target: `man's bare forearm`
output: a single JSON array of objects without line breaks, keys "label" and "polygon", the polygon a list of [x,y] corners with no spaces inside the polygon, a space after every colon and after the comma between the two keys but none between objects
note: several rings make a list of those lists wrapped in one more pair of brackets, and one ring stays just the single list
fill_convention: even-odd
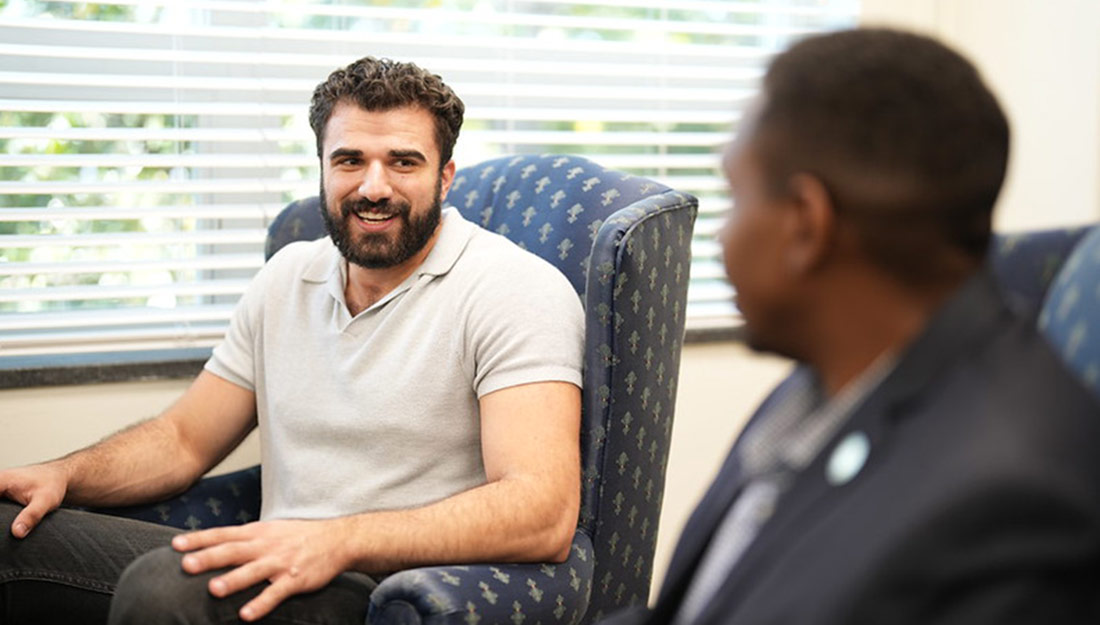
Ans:
[{"label": "man's bare forearm", "polygon": [[546,486],[533,480],[505,478],[421,508],[363,514],[334,520],[340,535],[344,536],[349,567],[369,573],[388,572],[417,566],[470,562],[511,562],[564,561],[568,556],[578,516],[579,494],[547,492]]},{"label": "man's bare forearm", "polygon": [[96,444],[63,457],[50,463],[60,468],[67,477],[66,503],[81,505],[114,506],[134,504],[172,495],[183,490],[199,476],[202,471],[182,448],[176,427],[166,420],[157,418],[141,422],[114,434]]},{"label": "man's bare forearm", "polygon": [[109,506],[133,504],[169,496],[183,490],[233,450],[256,425],[254,393],[203,370],[179,400],[158,417],[122,431],[93,446],[70,455],[58,461],[68,474],[69,493],[64,500],[71,503]]},{"label": "man's bare forearm", "polygon": [[255,397],[252,392],[204,371],[196,379],[182,397],[159,417],[134,425],[92,446],[50,462],[0,471],[0,496],[24,505],[10,529],[16,538],[26,537],[44,517],[63,503],[100,506],[116,506],[143,503],[180,492],[223,458],[255,427]]}]

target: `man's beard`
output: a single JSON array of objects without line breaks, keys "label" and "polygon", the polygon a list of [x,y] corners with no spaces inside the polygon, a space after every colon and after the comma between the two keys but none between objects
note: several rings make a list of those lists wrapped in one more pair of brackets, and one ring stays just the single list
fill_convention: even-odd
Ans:
[{"label": "man's beard", "polygon": [[[441,180],[437,179],[433,203],[426,212],[418,216],[412,215],[411,205],[406,202],[392,202],[386,199],[376,202],[365,199],[343,201],[340,207],[340,218],[335,218],[329,210],[322,182],[320,197],[320,209],[328,232],[335,245],[347,261],[365,268],[376,269],[394,267],[410,259],[425,247],[441,221]],[[349,222],[357,213],[372,212],[393,215],[400,223],[396,236],[392,232],[372,233],[361,233],[353,240]]]}]

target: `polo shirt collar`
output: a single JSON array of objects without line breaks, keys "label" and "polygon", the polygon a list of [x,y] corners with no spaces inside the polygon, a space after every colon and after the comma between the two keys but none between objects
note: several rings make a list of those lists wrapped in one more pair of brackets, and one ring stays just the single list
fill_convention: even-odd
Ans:
[{"label": "polo shirt collar", "polygon": [[429,255],[414,273],[418,275],[443,275],[449,272],[459,258],[478,227],[464,218],[458,210],[452,207],[447,207],[443,212],[441,231]]},{"label": "polo shirt collar", "polygon": [[[469,241],[477,230],[478,226],[468,221],[454,207],[447,207],[442,214],[442,225],[437,239],[428,256],[420,266],[413,272],[412,276],[432,275],[437,276],[448,273],[461,255]],[[332,242],[331,238],[327,238],[326,252],[315,257],[307,266],[301,277],[304,281],[316,283],[328,283],[333,296],[339,301],[343,301],[343,293],[346,271],[346,261]]]}]

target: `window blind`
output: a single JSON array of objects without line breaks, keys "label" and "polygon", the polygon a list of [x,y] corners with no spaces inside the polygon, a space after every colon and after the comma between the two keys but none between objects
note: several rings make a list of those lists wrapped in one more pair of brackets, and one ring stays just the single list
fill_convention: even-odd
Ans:
[{"label": "window blind", "polygon": [[858,0],[556,0],[455,0],[316,3],[268,0],[120,0],[105,2],[0,0],[0,350],[0,364],[41,356],[209,348],[221,338],[235,302],[261,263],[265,227],[288,201],[317,193],[318,169],[306,112],[312,88],[332,70],[366,54],[413,61],[441,75],[467,104],[467,118],[454,155],[460,168],[503,153],[581,153],[606,166],[650,177],[700,197],[688,308],[688,327],[734,323],[735,313],[714,238],[727,203],[717,155],[742,107],[754,93],[766,59],[800,35],[854,24]]}]

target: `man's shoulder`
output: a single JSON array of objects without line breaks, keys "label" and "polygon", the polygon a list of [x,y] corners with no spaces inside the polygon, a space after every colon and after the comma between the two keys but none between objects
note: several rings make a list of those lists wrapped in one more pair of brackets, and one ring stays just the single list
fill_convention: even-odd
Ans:
[{"label": "man's shoulder", "polygon": [[[1014,406],[1028,407],[1047,406],[1049,410],[1069,409],[1080,412],[1092,413],[1100,422],[1100,402],[1069,369],[1067,364],[1028,318],[1019,317],[994,338],[971,365],[980,380],[984,381],[984,389],[991,399],[999,398],[1009,411]],[[972,391],[976,393],[983,389],[976,388]]]},{"label": "man's shoulder", "polygon": [[998,332],[981,349],[943,372],[943,377],[920,392],[909,411],[915,440],[925,441],[944,469],[958,478],[964,474],[976,479],[985,476],[1042,476],[1075,475],[1088,465],[1091,479],[1100,480],[1094,459],[1100,436],[1100,403],[1069,370],[1037,330],[1021,319]]},{"label": "man's shoulder", "polygon": [[989,276],[983,275],[962,290],[960,295],[934,320],[930,330],[911,347],[899,367],[918,374],[904,377],[901,382],[913,387],[913,380],[922,381],[918,394],[930,401],[969,406],[978,417],[994,410],[1002,412],[1006,420],[1045,419],[1041,415],[1054,411],[1093,415],[1093,421],[1100,423],[1098,401],[1069,370],[1067,365],[1040,333],[1033,315],[1023,314],[1009,305]]}]

